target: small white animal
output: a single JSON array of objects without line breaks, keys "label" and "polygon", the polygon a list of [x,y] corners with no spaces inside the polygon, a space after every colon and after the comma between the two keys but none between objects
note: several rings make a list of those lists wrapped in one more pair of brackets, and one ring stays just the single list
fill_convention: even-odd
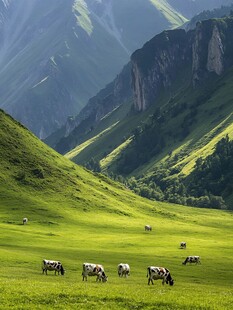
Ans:
[{"label": "small white animal", "polygon": [[27,224],[28,222],[28,218],[23,218],[23,225]]}]

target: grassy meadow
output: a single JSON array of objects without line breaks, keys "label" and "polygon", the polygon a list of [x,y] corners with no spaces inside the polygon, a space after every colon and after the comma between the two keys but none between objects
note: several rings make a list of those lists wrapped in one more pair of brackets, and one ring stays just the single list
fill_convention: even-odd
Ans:
[{"label": "grassy meadow", "polygon": [[[56,203],[49,201],[50,210],[57,210],[56,219],[41,215],[42,208],[47,208],[42,204],[41,210],[28,214],[29,222],[26,226],[21,224],[22,211],[18,212],[18,221],[15,213],[13,223],[10,214],[1,219],[0,226],[2,272],[0,276],[0,309],[185,309],[231,309],[233,298],[233,281],[232,259],[233,249],[232,226],[233,222],[232,213],[220,211],[189,208],[147,202],[135,197],[132,201],[127,203],[125,215],[111,208],[102,210],[94,206],[88,211],[80,211],[62,201]],[[175,281],[174,287],[162,286],[160,279],[153,285],[147,286],[146,269],[148,265],[163,266],[167,267]],[[108,283],[96,283],[94,277],[89,277],[87,282],[83,282],[81,274],[83,262],[103,263],[108,279]],[[43,258],[61,260],[66,271],[65,276],[55,276],[53,272],[48,272],[48,276],[42,275],[41,262]],[[129,278],[119,278],[117,274],[117,265],[121,262],[128,262],[131,267],[131,274]],[[187,255],[200,255],[202,264],[185,266],[181,263]],[[179,250],[179,242],[183,240],[187,241],[187,250]],[[153,228],[152,232],[144,232],[144,223],[150,223]],[[1,209],[6,206],[1,204]]]},{"label": "grassy meadow", "polygon": [[[233,272],[232,268],[233,246],[233,212],[192,208],[150,201],[137,196],[119,184],[101,175],[92,173],[74,164],[45,145],[22,126],[0,110],[0,257],[1,261],[0,286],[0,309],[212,309],[231,309],[233,298]],[[148,265],[167,267],[175,281],[174,287],[162,286],[161,281],[155,281],[154,285],[148,286],[146,274]],[[82,282],[82,262],[103,264],[108,278],[108,283],[96,283],[94,278],[89,277],[87,282]],[[41,263],[43,259],[60,260],[66,270],[65,276],[55,276],[53,272],[48,272],[47,276],[42,274]],[[119,278],[117,274],[117,265],[122,262],[131,265],[131,274],[129,278]],[[202,264],[186,266],[181,265],[187,255],[200,255]],[[187,242],[187,250],[179,250],[179,244],[182,240]],[[153,228],[152,232],[144,232],[144,224],[150,224]],[[22,220],[26,216],[29,220],[28,225],[22,225]]]}]

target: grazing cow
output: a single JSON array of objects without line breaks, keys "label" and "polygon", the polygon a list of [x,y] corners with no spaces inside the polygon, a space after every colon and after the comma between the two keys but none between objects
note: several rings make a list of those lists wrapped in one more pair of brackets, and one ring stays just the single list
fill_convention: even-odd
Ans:
[{"label": "grazing cow", "polygon": [[162,282],[163,286],[165,282],[171,286],[174,284],[174,280],[172,278],[169,270],[165,268],[161,267],[159,267],[149,266],[147,269],[147,278],[149,275],[148,284],[149,286],[150,282],[153,284],[154,284],[153,281],[154,280],[162,279],[163,281]]},{"label": "grazing cow", "polygon": [[122,276],[128,277],[130,274],[130,266],[128,264],[120,263],[118,266],[118,273],[119,277],[124,277]]},{"label": "grazing cow", "polygon": [[182,264],[185,265],[188,263],[190,263],[190,264],[192,263],[199,264],[197,263],[201,264],[200,260],[200,256],[188,256]]},{"label": "grazing cow", "polygon": [[57,261],[49,260],[44,259],[42,263],[42,267],[43,273],[44,275],[44,271],[45,272],[47,276],[47,270],[52,271],[54,270],[55,272],[55,276],[57,271],[59,276],[59,273],[61,273],[61,275],[64,275],[65,271],[61,263],[62,262]]},{"label": "grazing cow", "polygon": [[145,231],[152,231],[152,227],[149,225],[145,225]]},{"label": "grazing cow", "polygon": [[180,245],[180,249],[186,249],[186,242],[181,242]]},{"label": "grazing cow", "polygon": [[87,263],[83,263],[83,272],[82,270],[83,282],[85,278],[86,282],[87,280],[87,276],[97,276],[96,281],[96,282],[98,281],[107,282],[108,278],[105,273],[104,271],[104,267],[102,265],[96,264]]},{"label": "grazing cow", "polygon": [[28,218],[23,218],[23,225],[27,224],[28,222]]}]

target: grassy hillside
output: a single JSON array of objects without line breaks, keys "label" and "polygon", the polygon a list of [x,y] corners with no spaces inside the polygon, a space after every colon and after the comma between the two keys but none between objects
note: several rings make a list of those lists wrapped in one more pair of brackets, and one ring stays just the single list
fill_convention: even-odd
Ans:
[{"label": "grassy hillside", "polygon": [[[99,163],[102,171],[109,174],[122,175],[127,178],[135,177],[141,185],[135,187],[139,193],[144,183],[149,189],[155,181],[155,177],[159,174],[158,179],[172,180],[176,177],[188,177],[193,171],[198,158],[204,159],[213,153],[218,142],[228,135],[232,141],[232,103],[233,93],[231,88],[233,76],[233,72],[231,68],[221,77],[211,77],[206,81],[204,86],[193,89],[187,82],[190,76],[185,72],[178,76],[175,84],[169,94],[162,94],[157,101],[157,105],[153,105],[146,111],[142,113],[136,113],[128,112],[124,118],[115,126],[111,127],[111,119],[114,120],[115,111],[95,128],[85,142],[66,155],[78,164],[87,165],[92,158]],[[226,196],[228,207],[231,207],[231,198]],[[157,194],[156,199],[160,198]]]},{"label": "grassy hillside", "polygon": [[[130,309],[134,308],[151,309],[222,309],[230,309],[233,301],[232,290],[232,270],[231,261],[233,245],[232,226],[233,222],[232,213],[214,210],[203,210],[149,201],[139,197],[104,176],[91,173],[64,158],[43,144],[22,126],[0,111],[0,186],[0,225],[1,247],[0,257],[3,268],[0,277],[0,294],[1,302],[0,309],[110,309]],[[174,287],[162,286],[161,281],[156,282],[154,286],[147,286],[146,269],[149,264],[168,267],[175,280]],[[95,283],[95,279],[89,278],[87,283],[83,283],[81,275],[82,265],[85,261],[102,263],[109,278],[107,284]],[[55,276],[52,271],[46,276],[41,273],[41,262],[44,258],[61,260],[66,270],[65,276]],[[115,267],[121,262],[128,262],[131,267],[131,276],[127,279],[119,279]],[[201,255],[202,264],[197,266],[185,266],[181,264],[187,255]],[[187,242],[187,250],[179,250],[179,243],[184,240]],[[144,226],[148,222],[153,228],[151,233],[144,232]],[[29,220],[28,225],[22,225],[22,219],[25,215]]]}]

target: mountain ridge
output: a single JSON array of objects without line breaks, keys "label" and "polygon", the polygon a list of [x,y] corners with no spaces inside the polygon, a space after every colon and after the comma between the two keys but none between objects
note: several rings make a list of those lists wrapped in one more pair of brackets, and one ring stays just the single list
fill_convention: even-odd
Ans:
[{"label": "mountain ridge", "polygon": [[[3,19],[0,29],[0,40],[2,44],[0,48],[0,106],[14,117],[24,124],[38,136],[43,139],[62,126],[68,117],[77,114],[94,94],[112,80],[129,59],[129,55],[135,48],[140,46],[145,38],[149,38],[156,32],[173,25],[165,17],[158,12],[155,5],[148,0],[143,2],[139,0],[135,2],[126,3],[85,0],[80,1],[72,0],[65,1],[61,0],[57,1],[52,0],[48,3],[37,0],[24,0],[20,1],[12,0],[5,2],[1,0],[1,6]],[[145,21],[136,18],[139,11],[146,16]],[[121,18],[121,11],[125,11],[125,16]],[[130,13],[131,23],[127,23],[129,15]],[[130,11],[133,5],[134,10]],[[181,25],[179,16],[179,25]]]},{"label": "mountain ridge", "polygon": [[[230,128],[232,120],[232,110],[231,99],[232,93],[228,85],[231,85],[232,75],[232,42],[231,37],[233,21],[232,17],[227,17],[223,19],[213,19],[200,22],[195,29],[188,32],[184,30],[177,30],[165,31],[145,44],[143,48],[135,52],[132,56],[133,77],[134,109],[130,108],[130,98],[128,102],[128,109],[122,117],[119,123],[97,139],[92,140],[91,144],[87,143],[84,149],[81,144],[77,151],[69,153],[69,157],[79,164],[83,164],[90,168],[93,164],[94,169],[99,169],[111,174],[122,175],[128,178],[136,177],[141,187],[149,183],[153,184],[153,178],[145,177],[152,173],[157,181],[156,168],[160,174],[158,166],[164,166],[164,178],[165,187],[170,188],[173,179],[180,174],[180,168],[174,164],[175,158],[179,158],[178,162],[182,162],[189,153],[197,159],[199,155],[194,150],[208,144],[208,139],[213,140],[218,136],[218,132],[224,132],[232,139]],[[174,202],[174,187],[169,197],[168,193],[166,197]],[[98,129],[98,123],[96,129],[87,134],[90,138],[94,136]],[[212,147],[218,143],[223,136],[219,135]],[[120,132],[124,134],[124,138],[118,138]],[[149,165],[154,167],[150,172]],[[205,127],[201,124],[205,119]],[[230,119],[225,123],[224,119]],[[114,119],[113,115],[109,116]]]}]

